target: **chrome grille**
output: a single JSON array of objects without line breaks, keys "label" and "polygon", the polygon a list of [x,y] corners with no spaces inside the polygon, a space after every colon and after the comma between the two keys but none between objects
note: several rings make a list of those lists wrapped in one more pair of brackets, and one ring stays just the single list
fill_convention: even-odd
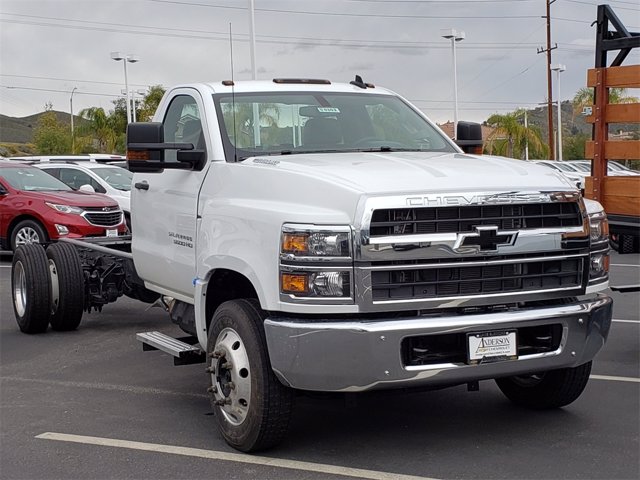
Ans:
[{"label": "chrome grille", "polygon": [[108,227],[114,227],[119,225],[122,221],[122,211],[115,207],[114,206],[115,210],[107,211],[86,211],[83,215],[86,220],[91,224],[95,226]]},{"label": "chrome grille", "polygon": [[583,267],[583,258],[565,258],[559,259],[547,258],[526,262],[504,263],[473,265],[473,259],[466,265],[445,266],[435,265],[423,268],[404,268],[377,270],[371,271],[372,293],[372,301],[422,299],[434,299],[448,297],[486,295],[500,293],[536,291],[543,290],[577,288],[581,286]]},{"label": "chrome grille", "polygon": [[548,228],[577,227],[583,224],[578,202],[552,202],[547,203],[447,206],[410,208],[377,209],[373,212],[370,228],[370,237],[418,234],[429,234],[471,232],[478,225],[492,225],[502,229],[514,230]]}]

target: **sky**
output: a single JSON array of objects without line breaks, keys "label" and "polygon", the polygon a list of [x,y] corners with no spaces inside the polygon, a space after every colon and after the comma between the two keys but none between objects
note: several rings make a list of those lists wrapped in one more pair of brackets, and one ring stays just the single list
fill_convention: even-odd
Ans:
[{"label": "sky", "polygon": [[[262,80],[280,77],[325,78],[335,82],[350,82],[358,73],[364,80],[398,92],[439,123],[453,119],[453,68],[451,42],[441,36],[445,28],[465,32],[465,40],[456,43],[459,120],[482,121],[494,113],[506,113],[519,108],[534,108],[547,99],[546,57],[536,51],[546,47],[545,0],[254,0],[257,77]],[[152,85],[170,85],[231,79],[231,44],[233,48],[234,80],[251,80],[249,0],[0,0],[0,114],[21,117],[41,112],[49,102],[55,110],[69,112],[72,89],[74,114],[93,105],[109,111],[124,88],[124,64],[110,59],[113,51],[136,56],[140,61],[127,64],[129,90],[143,91]],[[555,0],[551,6],[552,30],[552,63],[567,66],[560,76],[560,99],[569,100],[586,82],[586,71],[594,66],[595,21],[598,0]],[[629,31],[640,31],[640,2],[632,0],[608,1]],[[640,63],[640,52],[633,52],[624,64]],[[559,95],[554,71],[554,101]]]}]

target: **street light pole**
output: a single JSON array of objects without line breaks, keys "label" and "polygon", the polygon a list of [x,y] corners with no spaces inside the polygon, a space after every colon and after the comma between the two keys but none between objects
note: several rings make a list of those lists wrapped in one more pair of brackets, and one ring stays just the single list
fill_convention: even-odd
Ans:
[{"label": "street light pole", "polygon": [[454,108],[454,126],[453,139],[455,140],[457,137],[458,113],[458,103],[457,80],[457,68],[456,47],[456,43],[465,39],[465,33],[456,31],[455,29],[446,29],[442,31],[441,36],[446,39],[450,39],[452,47],[453,77],[453,86]]},{"label": "street light pole", "polygon": [[139,61],[139,59],[137,56],[128,54],[123,54],[119,52],[111,52],[111,58],[116,61],[123,61],[124,67],[125,84],[126,96],[126,101],[127,123],[131,123],[132,119],[131,110],[130,98],[128,84],[127,63],[135,63]]},{"label": "street light pole", "polygon": [[556,71],[557,91],[557,114],[558,118],[557,123],[557,140],[558,144],[557,151],[557,160],[562,161],[563,160],[562,143],[562,130],[561,109],[560,74],[566,70],[566,66],[561,64],[556,65],[552,66],[551,70]]},{"label": "street light pole", "polygon": [[70,117],[71,133],[72,145],[72,149],[71,154],[75,153],[74,130],[74,124],[73,103],[73,95],[74,93],[77,89],[77,87],[74,87],[71,92],[70,99]]}]

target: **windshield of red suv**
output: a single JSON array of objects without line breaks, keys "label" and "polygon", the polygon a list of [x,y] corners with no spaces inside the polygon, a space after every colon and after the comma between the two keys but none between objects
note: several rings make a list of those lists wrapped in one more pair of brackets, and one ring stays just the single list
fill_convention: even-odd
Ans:
[{"label": "windshield of red suv", "polygon": [[25,191],[70,191],[72,189],[62,182],[38,168],[25,166],[8,167],[0,168],[0,176],[15,189]]},{"label": "windshield of red suv", "polygon": [[227,158],[240,160],[257,155],[275,155],[330,152],[399,151],[456,152],[447,138],[408,104],[396,96],[383,94],[308,92],[265,92],[255,93],[217,94],[213,96],[216,107]]}]

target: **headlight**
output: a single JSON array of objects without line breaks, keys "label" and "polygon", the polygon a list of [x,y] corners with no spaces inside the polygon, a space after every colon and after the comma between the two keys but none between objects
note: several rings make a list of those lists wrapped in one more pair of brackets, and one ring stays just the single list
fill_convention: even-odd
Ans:
[{"label": "headlight", "polygon": [[309,271],[305,272],[281,272],[281,289],[282,293],[301,297],[350,297],[350,274],[346,271]]},{"label": "headlight", "polygon": [[84,210],[82,208],[78,207],[65,205],[55,204],[47,202],[45,202],[47,206],[48,206],[61,213],[72,214],[82,214]]},{"label": "headlight", "polygon": [[281,254],[283,258],[293,259],[299,257],[340,257],[351,258],[351,233],[349,227],[324,227],[300,225],[283,225],[281,245]]},{"label": "headlight", "polygon": [[605,242],[607,242],[609,238],[609,230],[608,221],[605,212],[598,212],[593,214],[589,214],[590,232],[590,236],[591,244]]},{"label": "headlight", "polygon": [[284,301],[307,301],[311,298],[326,302],[351,302],[353,269],[351,228],[347,226],[323,226],[292,224],[285,224],[282,229],[280,251],[280,291]]}]

